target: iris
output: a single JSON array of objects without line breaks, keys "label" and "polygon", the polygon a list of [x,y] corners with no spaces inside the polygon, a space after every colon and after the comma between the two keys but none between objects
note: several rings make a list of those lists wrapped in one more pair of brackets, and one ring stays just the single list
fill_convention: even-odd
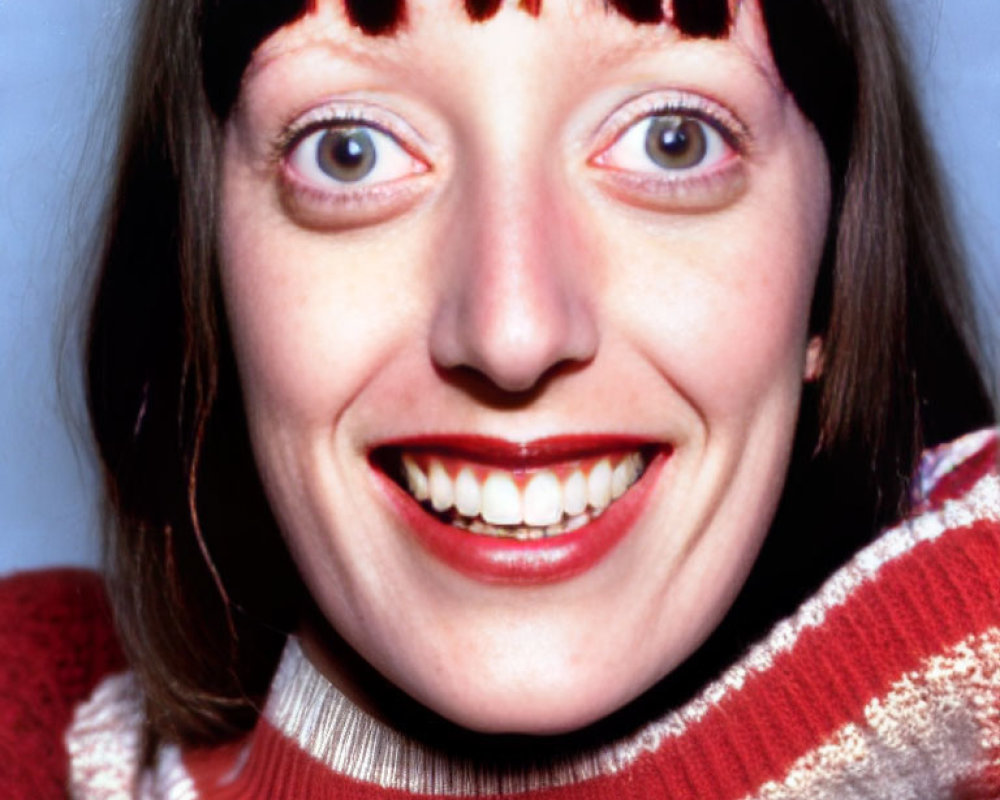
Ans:
[{"label": "iris", "polygon": [[362,128],[340,128],[327,131],[319,142],[317,156],[318,165],[322,171],[334,179],[344,182],[357,182],[370,174],[375,165],[377,158],[375,146],[368,131]]},{"label": "iris", "polygon": [[645,147],[647,153],[654,163],[667,169],[681,169],[696,166],[704,159],[708,148],[707,140],[700,122],[689,117],[671,115],[653,118],[647,132]]}]

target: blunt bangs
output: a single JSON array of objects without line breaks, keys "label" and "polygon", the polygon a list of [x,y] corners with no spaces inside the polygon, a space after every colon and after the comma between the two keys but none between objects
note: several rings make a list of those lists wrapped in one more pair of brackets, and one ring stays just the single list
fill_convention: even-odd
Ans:
[{"label": "blunt bangs", "polygon": [[[238,96],[242,76],[256,48],[269,36],[280,28],[293,23],[315,8],[316,0],[205,0],[200,17],[200,55],[204,90],[213,114],[220,120],[227,118]],[[671,23],[686,36],[719,38],[727,34],[731,23],[730,0],[672,0]],[[343,0],[348,17],[354,25],[366,34],[376,36],[391,35],[406,24],[407,9],[405,0]],[[639,24],[657,24],[667,19],[661,0],[605,0],[607,8]],[[503,6],[503,0],[463,0],[465,10],[471,22],[482,22],[492,17]],[[543,0],[519,0],[519,8],[535,17],[541,13]]]}]

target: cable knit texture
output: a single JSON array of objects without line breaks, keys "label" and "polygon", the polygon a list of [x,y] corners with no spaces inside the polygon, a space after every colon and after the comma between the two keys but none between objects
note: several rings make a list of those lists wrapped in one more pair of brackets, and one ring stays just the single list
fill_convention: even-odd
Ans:
[{"label": "cable knit texture", "polygon": [[111,614],[99,577],[84,570],[54,570],[41,573],[19,574],[0,581],[0,796],[6,800],[38,800],[65,797],[67,776],[67,755],[59,732],[67,729],[75,708],[109,672],[122,669],[125,664],[112,631]]},{"label": "cable knit texture", "polygon": [[202,752],[163,747],[153,768],[137,771],[135,744],[141,724],[140,698],[129,672],[109,677],[76,713],[66,739],[72,759],[71,794],[82,800],[138,797],[147,800],[326,798],[401,800],[437,797],[508,797],[534,800],[674,798],[678,800],[943,800],[1000,798],[1000,486],[997,435],[983,431],[927,455],[917,482],[914,515],[887,531],[828,580],[818,593],[688,704],[653,721],[627,737],[563,760],[526,765],[471,762],[404,736],[356,708],[312,667],[294,638],[289,641],[258,724],[244,740]]}]

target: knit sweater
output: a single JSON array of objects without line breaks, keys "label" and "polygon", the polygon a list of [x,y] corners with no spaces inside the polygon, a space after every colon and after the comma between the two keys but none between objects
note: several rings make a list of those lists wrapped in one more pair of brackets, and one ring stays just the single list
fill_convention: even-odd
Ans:
[{"label": "knit sweater", "polygon": [[4,800],[43,800],[65,797],[68,774],[67,757],[61,734],[69,726],[75,709],[108,674],[123,668],[125,664],[113,632],[110,609],[98,575],[84,570],[63,569],[17,575],[0,581],[0,797]]},{"label": "knit sweater", "polygon": [[926,455],[917,482],[918,501],[911,517],[885,532],[830,578],[816,594],[692,700],[622,738],[567,757],[516,764],[474,762],[406,737],[356,707],[311,666],[295,639],[289,640],[257,726],[244,740],[201,752],[163,746],[152,769],[137,770],[141,701],[131,672],[106,677],[88,701],[79,705],[66,736],[72,796],[84,799],[137,797],[160,800],[211,798],[327,798],[413,800],[417,797],[509,797],[542,800],[577,798],[808,799],[1000,798],[1000,482],[997,434],[983,431]]}]

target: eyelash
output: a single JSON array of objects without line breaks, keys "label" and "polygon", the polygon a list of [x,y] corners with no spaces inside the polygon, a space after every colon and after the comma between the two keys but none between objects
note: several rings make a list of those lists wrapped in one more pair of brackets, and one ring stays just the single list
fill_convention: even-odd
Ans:
[{"label": "eyelash", "polygon": [[[418,136],[390,114],[366,108],[334,108],[322,107],[304,115],[285,127],[273,146],[273,158],[283,176],[287,197],[298,205],[308,204],[360,210],[373,203],[388,202],[393,195],[410,194],[405,187],[407,177],[416,177],[431,170],[428,160],[414,152]],[[367,173],[355,180],[340,180],[322,169],[318,162],[318,149],[326,135],[339,131],[363,133],[376,150],[372,171],[385,170],[388,159],[389,171],[396,170],[399,174],[381,178]]]},{"label": "eyelash", "polygon": [[[598,132],[596,154],[588,162],[597,169],[601,180],[621,199],[634,204],[666,210],[695,211],[715,208],[736,197],[745,185],[745,165],[752,152],[750,131],[729,109],[699,95],[682,92],[669,92],[647,95],[626,103],[614,112]],[[669,118],[695,123],[711,138],[706,156],[713,155],[718,163],[703,166],[701,161],[689,167],[672,168],[655,164],[647,148],[639,158],[645,160],[645,166],[632,157],[632,164],[622,164],[614,151],[625,143],[634,147],[643,132],[657,120]],[[729,148],[731,156],[710,152],[713,146]]]}]

